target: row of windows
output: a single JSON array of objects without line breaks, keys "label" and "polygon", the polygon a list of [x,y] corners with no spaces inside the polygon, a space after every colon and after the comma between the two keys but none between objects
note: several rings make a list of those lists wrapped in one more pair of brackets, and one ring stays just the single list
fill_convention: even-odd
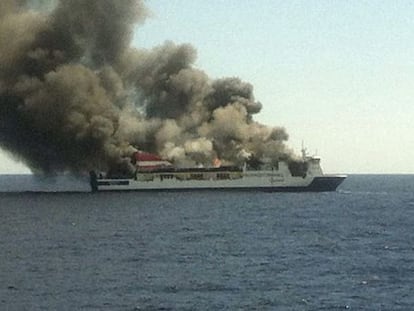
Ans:
[{"label": "row of windows", "polygon": [[[206,178],[206,176],[202,173],[192,173],[194,174],[190,174],[190,179],[199,180],[207,179]],[[230,174],[228,173],[217,173],[216,176],[217,179],[230,179]],[[161,175],[160,178],[161,180],[170,179],[174,179],[175,176],[172,174],[164,174],[166,175]]]},{"label": "row of windows", "polygon": [[227,173],[218,173],[217,175],[217,179],[230,179],[230,175]]},{"label": "row of windows", "polygon": [[202,173],[199,173],[195,174],[190,174],[190,178],[193,179],[200,180],[204,179],[204,177]]}]

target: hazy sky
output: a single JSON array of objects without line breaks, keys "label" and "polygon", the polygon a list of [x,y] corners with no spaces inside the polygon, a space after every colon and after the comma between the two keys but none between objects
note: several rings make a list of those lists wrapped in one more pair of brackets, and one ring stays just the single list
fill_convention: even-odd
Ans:
[{"label": "hazy sky", "polygon": [[[414,1],[325,1],[225,0],[195,1],[179,0],[148,0],[147,4],[153,14],[144,25],[137,27],[133,43],[138,47],[151,48],[169,39],[177,43],[191,43],[198,51],[197,67],[203,70],[213,78],[237,76],[254,84],[256,99],[263,103],[263,111],[255,119],[269,125],[284,126],[290,135],[288,145],[299,153],[302,139],[312,154],[316,152],[322,159],[322,166],[326,172],[357,173],[414,173],[414,17]],[[0,173],[26,172],[25,167],[0,153]]]}]

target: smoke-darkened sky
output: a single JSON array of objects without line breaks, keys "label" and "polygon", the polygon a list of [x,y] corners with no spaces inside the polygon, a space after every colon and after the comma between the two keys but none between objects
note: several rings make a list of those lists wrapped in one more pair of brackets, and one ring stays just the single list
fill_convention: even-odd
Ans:
[{"label": "smoke-darkened sky", "polygon": [[[236,142],[247,134],[236,121],[230,124],[224,120],[230,115],[238,115],[237,120],[247,120],[245,113],[236,109],[237,105],[228,105],[216,111],[207,126],[197,126],[197,136],[183,137],[184,141],[174,141],[173,137],[181,137],[182,128],[191,129],[196,117],[184,118],[180,114],[182,90],[187,90],[185,102],[194,107],[201,97],[221,101],[224,97],[206,96],[216,80],[226,77],[223,81],[240,91],[244,97],[238,99],[255,120],[273,127],[284,127],[289,136],[286,146],[298,150],[303,139],[311,152],[317,149],[326,172],[397,172],[413,173],[414,139],[412,122],[414,91],[412,87],[414,80],[413,57],[414,53],[413,20],[409,14],[414,9],[409,2],[375,3],[355,1],[334,1],[329,3],[317,1],[257,1],[253,7],[249,1],[193,1],[189,2],[152,0],[145,3],[151,12],[137,20],[141,25],[133,27],[132,47],[139,49],[138,66],[131,66],[119,62],[117,70],[106,66],[115,59],[121,49],[125,49],[131,34],[127,32],[115,42],[99,39],[105,27],[88,22],[87,30],[73,29],[77,34],[77,44],[87,52],[77,59],[86,70],[95,72],[95,82],[105,89],[111,104],[122,105],[121,96],[136,100],[136,92],[123,94],[125,81],[133,79],[139,84],[140,95],[146,97],[144,113],[152,119],[135,124],[125,108],[121,121],[135,127],[132,133],[145,148],[151,148],[151,136],[157,140],[157,151],[178,158],[190,154],[194,161],[204,161],[215,154],[201,151],[220,150],[220,142],[211,143],[211,137],[221,135]],[[167,50],[182,60],[178,65],[180,74],[169,80],[167,95],[163,93],[166,87],[146,80],[147,72],[154,78],[164,62],[154,59],[154,55],[169,55]],[[114,131],[101,120],[95,120],[96,127],[103,136],[93,137],[99,141]],[[236,146],[232,149],[238,152],[225,156],[238,158],[251,151]],[[71,71],[57,70],[50,82]],[[104,119],[111,119],[113,115],[104,109]],[[166,109],[159,109],[166,101],[172,104]],[[32,52],[31,56],[42,57],[38,50]],[[201,122],[206,117],[196,109]],[[208,108],[213,112],[216,104],[209,103]],[[185,81],[192,81],[191,93]],[[253,87],[252,92],[241,91],[240,87],[249,89]],[[164,119],[161,126],[153,118]],[[116,23],[107,27],[125,27]],[[28,86],[22,82],[19,91]],[[95,43],[84,46],[88,39]],[[73,48],[72,52],[75,58],[77,50]],[[65,84],[60,88],[73,87]],[[100,97],[98,87],[95,95]],[[48,85],[49,90],[57,85]],[[224,127],[224,132],[215,130]],[[139,59],[145,59],[145,66]]]},{"label": "smoke-darkened sky", "polygon": [[4,0],[2,4],[0,27],[0,146],[23,161],[33,172],[51,174],[68,172],[80,174],[93,170],[133,172],[130,157],[134,151],[139,150],[155,153],[179,166],[212,165],[216,158],[229,165],[241,165],[250,158],[274,161],[294,159],[294,155],[286,145],[288,135],[283,127],[262,125],[253,116],[261,111],[263,105],[255,98],[253,85],[236,77],[210,78],[206,72],[194,66],[198,52],[192,45],[166,41],[148,50],[132,45],[133,30],[151,14],[142,0],[58,0],[54,1]]}]

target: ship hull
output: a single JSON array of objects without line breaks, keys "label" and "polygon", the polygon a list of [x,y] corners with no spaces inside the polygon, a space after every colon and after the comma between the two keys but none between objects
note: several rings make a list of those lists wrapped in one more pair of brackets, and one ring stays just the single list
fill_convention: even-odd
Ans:
[{"label": "ship hull", "polygon": [[103,191],[176,191],[251,191],[274,192],[322,192],[335,191],[347,176],[342,175],[333,175],[331,176],[321,176],[310,178],[293,178],[290,180],[282,180],[278,181],[273,179],[243,178],[238,180],[220,181],[163,181],[142,182],[131,179],[103,179],[91,180],[92,192]]}]

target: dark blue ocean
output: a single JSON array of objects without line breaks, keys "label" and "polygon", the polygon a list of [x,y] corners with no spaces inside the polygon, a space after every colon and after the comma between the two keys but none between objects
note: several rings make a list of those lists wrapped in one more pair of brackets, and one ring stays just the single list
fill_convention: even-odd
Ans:
[{"label": "dark blue ocean", "polygon": [[[88,193],[87,180],[77,180],[69,177],[49,179],[29,176],[0,176],[0,274],[0,310],[261,310],[414,310],[414,175],[352,175],[333,193],[190,192],[176,193]],[[18,193],[26,190],[39,191],[56,191],[49,193]],[[78,192],[58,192],[71,189]]]}]

